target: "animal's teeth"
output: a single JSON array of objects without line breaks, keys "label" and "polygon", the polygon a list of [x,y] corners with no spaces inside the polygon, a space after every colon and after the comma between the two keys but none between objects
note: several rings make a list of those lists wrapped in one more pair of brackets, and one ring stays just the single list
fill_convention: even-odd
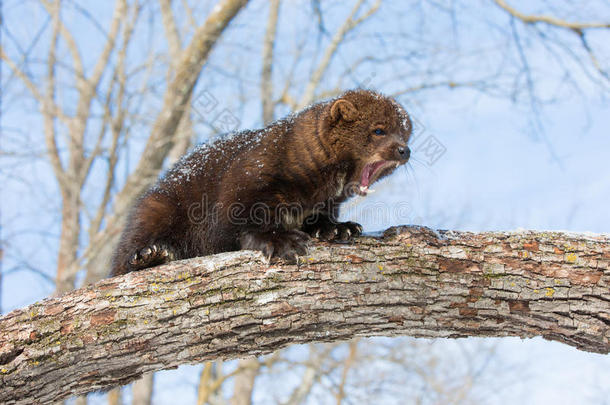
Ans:
[{"label": "animal's teeth", "polygon": [[362,186],[362,184],[359,188],[359,189],[361,192],[366,194],[366,193],[370,191],[367,186]]},{"label": "animal's teeth", "polygon": [[376,191],[373,189],[368,189],[367,192],[369,193],[373,193]]}]

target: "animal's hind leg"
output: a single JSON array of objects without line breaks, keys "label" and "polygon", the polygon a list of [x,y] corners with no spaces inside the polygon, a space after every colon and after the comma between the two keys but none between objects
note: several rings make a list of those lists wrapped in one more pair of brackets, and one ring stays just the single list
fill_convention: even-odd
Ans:
[{"label": "animal's hind leg", "polygon": [[115,254],[113,261],[112,275],[117,275],[163,264],[176,259],[183,258],[174,241],[176,236],[184,238],[184,229],[177,225],[178,221],[174,202],[164,195],[151,193],[142,197],[138,202],[131,213]]},{"label": "animal's hind leg", "polygon": [[153,244],[143,248],[138,251],[130,258],[129,263],[135,269],[141,269],[160,265],[175,260],[175,252],[167,246],[163,244]]}]

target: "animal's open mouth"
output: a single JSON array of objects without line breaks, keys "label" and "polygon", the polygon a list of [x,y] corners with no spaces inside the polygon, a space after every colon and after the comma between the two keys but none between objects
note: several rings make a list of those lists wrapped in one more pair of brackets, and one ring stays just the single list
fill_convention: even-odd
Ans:
[{"label": "animal's open mouth", "polygon": [[357,193],[363,196],[374,191],[375,190],[369,189],[369,186],[382,175],[386,172],[391,171],[399,165],[399,162],[395,161],[382,160],[367,164],[366,164],[362,171],[361,176],[359,187]]}]

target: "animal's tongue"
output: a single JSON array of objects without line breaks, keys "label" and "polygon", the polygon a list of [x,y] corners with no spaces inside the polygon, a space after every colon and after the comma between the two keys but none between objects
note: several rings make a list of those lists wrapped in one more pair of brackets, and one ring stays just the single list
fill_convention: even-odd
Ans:
[{"label": "animal's tongue", "polygon": [[370,184],[370,180],[375,171],[385,163],[385,161],[378,161],[378,162],[366,164],[362,172],[360,185],[365,188],[369,186]]},{"label": "animal's tongue", "polygon": [[368,187],[370,179],[370,176],[372,172],[372,164],[367,164],[364,168],[362,172],[360,185],[363,187]]}]

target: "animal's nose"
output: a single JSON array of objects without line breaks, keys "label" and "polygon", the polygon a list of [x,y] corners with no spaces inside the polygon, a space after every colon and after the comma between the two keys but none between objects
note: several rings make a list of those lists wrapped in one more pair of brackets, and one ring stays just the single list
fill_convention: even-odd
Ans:
[{"label": "animal's nose", "polygon": [[411,152],[409,147],[407,146],[401,146],[403,145],[399,146],[397,150],[400,157],[400,158],[405,160],[409,159],[410,155]]}]

